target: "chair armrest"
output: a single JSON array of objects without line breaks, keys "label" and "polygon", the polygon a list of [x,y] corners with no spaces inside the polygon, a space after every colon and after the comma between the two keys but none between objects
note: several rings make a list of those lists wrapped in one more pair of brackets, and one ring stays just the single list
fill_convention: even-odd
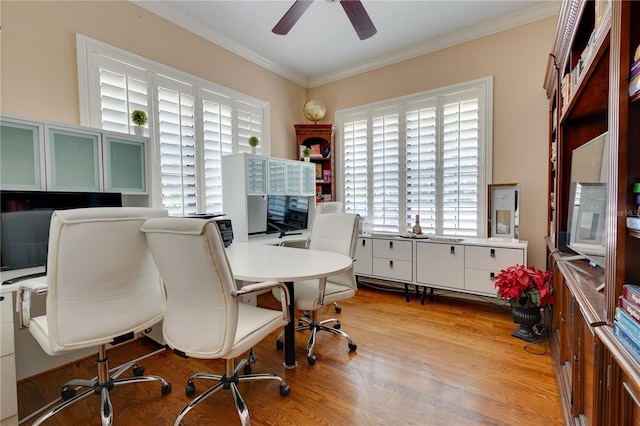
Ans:
[{"label": "chair armrest", "polygon": [[261,282],[245,285],[231,294],[235,297],[240,296],[272,289],[277,288],[281,290],[280,294],[281,308],[286,322],[290,321],[289,305],[290,301],[289,293],[287,288],[282,282]]},{"label": "chair armrest", "polygon": [[283,247],[287,247],[300,248],[308,249],[309,244],[311,239],[307,238],[297,238],[295,239],[290,239],[284,240],[279,243],[279,246]]},{"label": "chair armrest", "polygon": [[31,317],[31,294],[42,295],[48,293],[48,287],[46,283],[46,277],[43,278],[37,278],[21,282],[17,291],[17,299],[16,310],[19,314],[20,320],[19,325],[19,329],[23,329],[28,328]]}]

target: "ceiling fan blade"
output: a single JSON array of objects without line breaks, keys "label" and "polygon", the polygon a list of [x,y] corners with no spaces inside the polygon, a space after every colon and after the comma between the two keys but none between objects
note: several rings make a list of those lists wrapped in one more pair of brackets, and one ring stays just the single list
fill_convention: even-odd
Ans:
[{"label": "ceiling fan blade", "polygon": [[311,4],[314,0],[296,0],[295,2],[275,26],[272,30],[273,33],[281,35],[286,35],[291,29],[298,20]]},{"label": "ceiling fan blade", "polygon": [[374,25],[364,7],[359,0],[340,0],[341,4],[352,24],[360,39],[364,40],[372,36],[377,33],[377,31]]}]

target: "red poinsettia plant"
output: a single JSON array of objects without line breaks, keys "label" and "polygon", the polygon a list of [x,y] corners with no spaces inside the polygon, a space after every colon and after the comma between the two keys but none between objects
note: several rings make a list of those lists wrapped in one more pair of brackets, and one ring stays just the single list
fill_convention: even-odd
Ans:
[{"label": "red poinsettia plant", "polygon": [[502,270],[495,278],[495,286],[498,290],[498,296],[505,300],[509,301],[513,307],[523,307],[527,308],[536,307],[545,307],[549,304],[553,305],[553,288],[551,275],[549,271],[537,270],[533,267],[526,267],[522,265],[515,265]]}]

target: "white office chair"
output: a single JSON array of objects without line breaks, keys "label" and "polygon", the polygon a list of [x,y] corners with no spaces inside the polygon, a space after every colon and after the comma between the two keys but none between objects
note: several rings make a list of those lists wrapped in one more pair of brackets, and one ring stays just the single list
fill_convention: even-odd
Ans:
[{"label": "white office chair", "polygon": [[[294,307],[311,314],[311,318],[306,316],[300,318],[296,331],[309,329],[311,333],[307,347],[307,358],[309,365],[314,365],[317,358],[313,353],[317,331],[327,331],[347,338],[350,351],[355,351],[357,347],[348,334],[340,330],[341,324],[338,319],[332,318],[319,321],[318,316],[318,309],[328,303],[334,303],[338,313],[340,308],[335,302],[353,297],[358,289],[353,269],[346,272],[328,277],[324,280],[295,281]],[[307,245],[308,249],[328,251],[344,254],[354,259],[357,241],[359,222],[359,215],[347,213],[324,213],[315,217]],[[276,341],[278,349],[283,347],[282,334],[281,332]],[[276,290],[273,295],[278,295]]]},{"label": "white office chair", "polygon": [[[234,359],[246,352],[272,332],[283,327],[289,320],[288,303],[288,293],[283,283],[267,282],[245,285],[238,291],[226,254],[217,224],[211,220],[188,218],[149,219],[142,227],[147,236],[148,244],[165,283],[167,294],[167,308],[164,320],[163,331],[165,342],[177,353],[185,356],[204,359],[225,359],[225,375],[217,375],[204,372],[194,374],[187,381],[186,392],[187,396],[195,394],[194,379],[217,380],[217,384],[200,395],[182,409],[175,422],[177,426],[187,413],[200,402],[223,387],[231,390],[237,410],[243,425],[249,425],[249,413],[237,387],[239,382],[272,379],[280,382],[280,395],[287,396],[291,388],[276,374],[251,374],[251,360],[244,359],[235,366]],[[282,289],[281,310],[266,309],[239,302],[239,296],[271,289],[276,287]],[[242,368],[246,375],[239,375]]]},{"label": "white office chair", "polygon": [[[46,353],[53,356],[75,350],[92,347],[98,347],[98,378],[92,380],[78,379],[67,382],[62,388],[61,394],[63,402],[41,416],[33,425],[38,425],[73,403],[93,393],[101,396],[101,421],[103,426],[113,424],[113,413],[109,392],[116,386],[131,383],[154,381],[160,383],[163,396],[171,391],[171,384],[157,376],[142,376],[143,368],[135,363],[125,364],[110,376],[105,345],[128,340],[161,320],[165,309],[165,295],[160,276],[146,244],[145,236],[139,229],[147,218],[167,216],[166,210],[143,208],[111,208],[107,207],[55,211],[51,218],[48,248],[46,278],[27,280],[21,283],[19,294],[22,328],[26,327]],[[46,314],[30,319],[30,296],[33,292],[46,295]],[[134,377],[118,378],[129,369],[133,369]],[[77,387],[88,387],[84,392],[76,394]]]}]

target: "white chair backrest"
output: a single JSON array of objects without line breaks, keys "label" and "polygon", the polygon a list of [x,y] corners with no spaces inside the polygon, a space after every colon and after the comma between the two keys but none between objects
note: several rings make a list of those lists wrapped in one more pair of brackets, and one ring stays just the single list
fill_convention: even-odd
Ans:
[{"label": "white chair backrest", "polygon": [[54,211],[51,218],[47,262],[47,324],[51,343],[54,350],[62,348],[85,347],[109,342],[114,337],[141,331],[162,319],[165,306],[165,295],[159,273],[146,244],[145,236],[139,229],[147,218],[168,216],[164,209],[104,207]]},{"label": "white chair backrest", "polygon": [[238,298],[232,295],[236,288],[235,281],[227,259],[223,241],[216,223],[211,220],[188,218],[149,219],[141,229],[146,233],[149,246],[164,281],[167,293],[167,307],[164,320],[163,331],[165,339],[171,348],[202,358],[213,358],[224,357],[233,347],[238,317]]},{"label": "white chair backrest", "polygon": [[[315,216],[310,235],[309,249],[327,251],[343,254],[355,259],[355,254],[358,234],[359,216],[351,213],[326,213]],[[327,281],[348,286],[355,289],[357,287],[353,271],[343,273],[328,277]]]}]

